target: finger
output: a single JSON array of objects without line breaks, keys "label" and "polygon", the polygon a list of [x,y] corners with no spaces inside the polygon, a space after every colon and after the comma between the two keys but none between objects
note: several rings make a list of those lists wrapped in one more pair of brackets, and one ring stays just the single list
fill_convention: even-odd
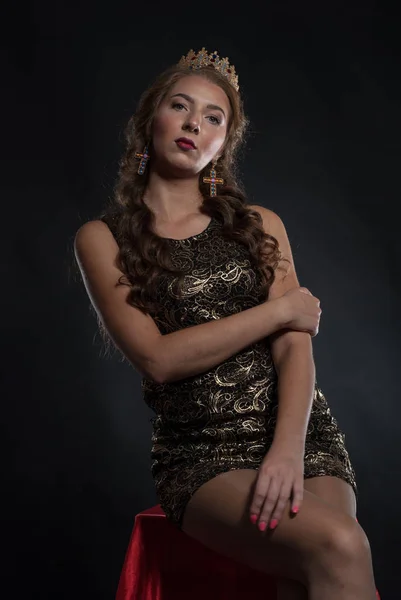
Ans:
[{"label": "finger", "polygon": [[270,477],[266,476],[260,476],[257,480],[250,509],[250,517],[252,522],[255,523],[259,519],[262,508],[269,488],[270,482]]},{"label": "finger", "polygon": [[[281,481],[276,479],[272,479],[270,483],[269,489],[266,498],[264,502],[259,521],[259,526],[262,531],[267,527],[270,522],[272,513],[277,503],[278,498],[281,485]],[[260,526],[262,522],[264,524],[261,528]]]},{"label": "finger", "polygon": [[294,483],[293,490],[293,496],[291,506],[291,511],[293,514],[297,514],[301,507],[303,501],[304,491],[304,483],[303,478],[298,480]]},{"label": "finger", "polygon": [[278,500],[271,517],[270,526],[273,530],[277,526],[283,516],[284,510],[287,504],[290,500],[292,487],[293,483],[290,478],[290,480],[284,481],[279,492]]}]

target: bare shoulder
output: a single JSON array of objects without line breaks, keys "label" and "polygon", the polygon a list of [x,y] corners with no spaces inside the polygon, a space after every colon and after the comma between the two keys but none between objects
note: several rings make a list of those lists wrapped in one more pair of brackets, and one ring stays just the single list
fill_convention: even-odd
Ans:
[{"label": "bare shoulder", "polygon": [[75,235],[74,244],[76,250],[84,250],[100,242],[104,243],[105,240],[112,241],[114,238],[108,226],[102,220],[93,220],[85,223],[79,228]]},{"label": "bare shoulder", "polygon": [[266,232],[275,237],[287,236],[286,230],[283,222],[279,215],[273,211],[269,209],[259,205],[249,205],[249,208],[257,212],[262,216],[263,226]]},{"label": "bare shoulder", "polygon": [[155,322],[149,314],[145,314],[128,301],[130,286],[117,284],[125,274],[120,270],[117,260],[119,249],[114,237],[107,224],[99,220],[94,220],[86,223],[80,227],[75,236],[74,244],[75,254],[89,298],[100,319],[114,342],[136,369],[140,373],[149,379],[159,380],[161,371],[158,347],[160,343],[161,334]]},{"label": "bare shoulder", "polygon": [[107,224],[100,220],[93,220],[85,223],[79,228],[75,235],[74,242],[74,250],[76,258],[80,267],[85,270],[94,268],[106,259],[110,264],[117,258],[119,250],[117,243],[112,233]]},{"label": "bare shoulder", "polygon": [[92,220],[85,223],[78,229],[77,234],[79,234],[88,235],[90,231],[91,232],[100,231],[105,231],[109,230],[108,226],[102,220],[98,219],[94,220]]},{"label": "bare shoulder", "polygon": [[[280,297],[290,290],[296,288],[300,287],[295,267],[291,246],[284,223],[280,217],[274,211],[258,205],[253,205],[249,207],[260,213],[263,220],[263,227],[265,232],[276,238],[282,255],[288,262],[284,262],[285,270],[276,270],[274,283],[270,286],[268,299],[273,300]],[[283,329],[270,336],[272,354],[276,367],[287,348],[293,344],[301,344],[309,353],[311,350],[311,337],[308,333]]]},{"label": "bare shoulder", "polygon": [[261,215],[265,232],[275,237],[278,243],[281,254],[286,260],[282,264],[283,268],[276,271],[276,278],[270,289],[269,295],[269,299],[273,299],[282,295],[292,288],[300,287],[296,273],[291,245],[288,236],[284,223],[278,214],[271,210],[258,205],[249,205],[251,209],[257,211]]}]

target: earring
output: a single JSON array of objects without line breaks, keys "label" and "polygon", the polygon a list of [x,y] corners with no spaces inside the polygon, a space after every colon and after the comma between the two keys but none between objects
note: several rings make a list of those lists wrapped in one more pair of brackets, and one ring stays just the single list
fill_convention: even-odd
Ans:
[{"label": "earring", "polygon": [[213,196],[212,197],[217,195],[216,190],[216,185],[219,184],[224,184],[224,180],[216,177],[216,172],[215,168],[216,164],[216,161],[213,161],[212,164],[209,177],[204,177],[203,180],[204,183],[209,183],[210,185],[210,196]]},{"label": "earring", "polygon": [[146,168],[148,160],[149,160],[150,156],[148,152],[148,145],[146,145],[144,149],[143,153],[137,153],[135,154],[135,158],[140,159],[139,167],[137,172],[141,175],[143,174]]}]

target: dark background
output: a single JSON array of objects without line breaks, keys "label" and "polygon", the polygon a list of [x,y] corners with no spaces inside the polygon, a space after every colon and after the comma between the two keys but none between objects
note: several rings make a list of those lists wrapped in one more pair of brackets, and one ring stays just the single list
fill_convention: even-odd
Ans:
[{"label": "dark background", "polygon": [[122,129],[136,105],[139,95],[158,72],[176,61],[192,47],[218,51],[235,64],[252,128],[241,166],[250,202],[267,206],[281,215],[291,240],[300,282],[320,298],[323,310],[320,332],[314,341],[318,380],[344,432],[357,476],[360,494],[358,516],[371,541],[377,581],[383,600],[399,597],[401,581],[399,566],[400,448],[400,246],[399,242],[400,154],[400,26],[396,16],[373,2],[294,6],[290,3],[243,5],[196,3],[133,4],[120,1],[105,4],[44,2],[9,5],[2,23],[2,167],[2,359],[3,518],[4,570],[14,599],[113,599],[136,512],[157,503],[150,472],[150,412],[140,398],[140,376],[117,356],[104,358],[100,338],[83,286],[74,278],[72,247],[75,232],[82,223],[94,216],[111,193],[123,147]]}]

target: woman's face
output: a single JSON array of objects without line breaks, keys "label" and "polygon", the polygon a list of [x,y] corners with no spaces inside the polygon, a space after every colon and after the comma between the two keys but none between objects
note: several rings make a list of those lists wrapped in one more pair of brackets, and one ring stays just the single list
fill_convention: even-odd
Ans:
[{"label": "woman's face", "polygon": [[[152,137],[152,164],[166,167],[171,175],[181,176],[198,174],[210,161],[218,158],[220,152],[223,148],[230,116],[230,105],[228,97],[222,89],[217,85],[200,76],[192,75],[184,77],[174,84],[159,107],[154,119]],[[186,138],[195,146],[179,142],[180,138]]]}]

